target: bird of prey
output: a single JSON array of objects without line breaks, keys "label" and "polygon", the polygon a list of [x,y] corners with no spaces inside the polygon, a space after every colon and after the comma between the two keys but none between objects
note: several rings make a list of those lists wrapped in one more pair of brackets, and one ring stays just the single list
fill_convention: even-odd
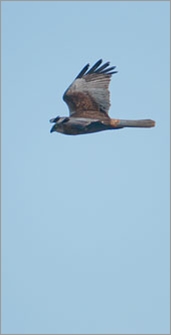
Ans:
[{"label": "bird of prey", "polygon": [[54,124],[50,132],[58,132],[69,135],[74,135],[91,133],[105,130],[116,129],[127,127],[143,127],[147,128],[155,126],[155,121],[149,119],[137,120],[123,120],[110,118],[108,114],[110,103],[110,94],[108,89],[112,74],[118,73],[114,70],[116,66],[109,67],[110,63],[108,62],[102,65],[102,58],[89,69],[89,63],[82,69],[73,82],[65,92],[63,96],[63,99],[67,104],[69,108],[69,116],[63,117],[57,116],[49,121]]}]

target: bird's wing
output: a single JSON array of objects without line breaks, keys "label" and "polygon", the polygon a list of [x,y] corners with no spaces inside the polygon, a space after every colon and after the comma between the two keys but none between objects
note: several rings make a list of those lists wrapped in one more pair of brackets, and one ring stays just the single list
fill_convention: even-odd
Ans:
[{"label": "bird's wing", "polygon": [[102,60],[99,60],[93,67],[88,70],[89,64],[86,65],[77,76],[73,83],[69,87],[64,94],[63,99],[67,103],[70,112],[70,116],[77,117],[85,117],[96,118],[100,119],[108,117],[108,112],[110,105],[110,94],[108,89],[112,73],[117,73],[117,71],[113,71],[115,68],[115,66],[109,68],[109,62],[102,65]]}]

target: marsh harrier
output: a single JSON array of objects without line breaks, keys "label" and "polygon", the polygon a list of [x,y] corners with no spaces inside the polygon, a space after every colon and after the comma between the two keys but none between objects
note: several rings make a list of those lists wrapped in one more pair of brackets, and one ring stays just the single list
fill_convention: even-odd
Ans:
[{"label": "marsh harrier", "polygon": [[94,66],[89,69],[89,63],[84,67],[73,82],[66,91],[63,96],[64,101],[66,102],[69,108],[69,117],[62,117],[58,116],[50,120],[54,124],[50,132],[58,132],[69,135],[86,134],[105,130],[122,128],[127,127],[155,127],[155,121],[149,119],[137,120],[123,120],[110,118],[108,114],[110,103],[109,91],[108,88],[112,74],[118,73],[113,69],[117,68],[115,66],[109,67],[110,63],[108,62],[102,65],[102,60],[99,60]]}]

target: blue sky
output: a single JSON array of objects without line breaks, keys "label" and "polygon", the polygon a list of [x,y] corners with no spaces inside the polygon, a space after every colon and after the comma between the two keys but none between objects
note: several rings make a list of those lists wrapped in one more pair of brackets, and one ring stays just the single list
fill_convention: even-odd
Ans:
[{"label": "blue sky", "polygon": [[[169,110],[169,75],[170,71],[169,36],[169,2],[88,2],[13,2],[2,2],[2,332],[22,334],[89,333],[162,334],[169,332],[169,148],[170,115]],[[56,133],[50,134],[49,118],[68,115],[68,108],[62,100],[63,93],[86,63],[94,64],[100,58],[117,66],[118,73],[113,76],[110,86],[111,98],[110,117],[133,119],[150,118],[156,120],[156,127],[152,129],[126,129],[72,137]]]}]

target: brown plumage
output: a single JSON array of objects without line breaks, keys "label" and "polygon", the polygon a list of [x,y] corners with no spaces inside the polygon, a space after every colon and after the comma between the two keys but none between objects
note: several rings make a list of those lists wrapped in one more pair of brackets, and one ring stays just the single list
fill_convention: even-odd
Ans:
[{"label": "brown plumage", "polygon": [[89,64],[86,65],[77,76],[74,81],[65,92],[63,98],[69,108],[69,117],[55,117],[49,121],[55,123],[51,129],[51,132],[59,132],[70,135],[85,134],[105,130],[122,128],[127,127],[151,127],[155,126],[155,122],[149,119],[145,120],[127,120],[111,119],[108,114],[110,106],[110,94],[108,89],[112,74],[118,73],[113,69],[117,68],[115,66],[109,67],[109,62],[102,65],[102,60],[99,60],[88,72]]}]

